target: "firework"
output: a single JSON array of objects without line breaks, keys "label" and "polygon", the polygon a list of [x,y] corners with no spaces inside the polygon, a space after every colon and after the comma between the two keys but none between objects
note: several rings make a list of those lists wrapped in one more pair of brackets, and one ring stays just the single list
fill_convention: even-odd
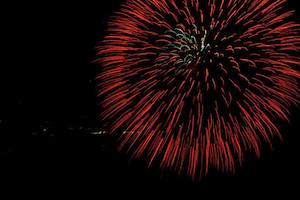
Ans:
[{"label": "firework", "polygon": [[156,162],[161,167],[185,173],[192,177],[206,175],[210,167],[226,172],[234,172],[237,165],[241,164],[247,152],[253,152],[259,158],[262,141],[272,146],[273,137],[282,138],[277,126],[278,120],[288,121],[291,106],[298,104],[299,98],[298,79],[300,75],[298,68],[300,60],[297,56],[300,47],[299,24],[291,20],[294,11],[288,11],[284,8],[285,0],[128,0],[109,22],[106,36],[98,48],[98,61],[102,67],[98,77],[102,108],[101,119],[114,122],[111,126],[111,132],[120,135],[120,149],[126,149],[133,158],[143,157],[148,159],[149,166]]}]

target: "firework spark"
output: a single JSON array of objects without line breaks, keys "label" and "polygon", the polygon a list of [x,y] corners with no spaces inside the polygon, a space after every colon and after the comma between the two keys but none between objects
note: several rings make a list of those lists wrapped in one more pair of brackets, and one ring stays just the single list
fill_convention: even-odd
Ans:
[{"label": "firework spark", "polygon": [[110,130],[117,135],[120,131],[120,148],[125,149],[135,158],[142,156],[148,158],[149,166],[156,162],[162,167],[185,173],[193,177],[205,175],[211,167],[226,172],[234,172],[237,165],[242,163],[246,152],[254,152],[259,158],[261,142],[266,142],[271,146],[273,137],[282,138],[276,125],[279,120],[288,121],[291,105],[297,105],[299,100],[298,82],[300,74],[298,68],[300,60],[296,55],[300,48],[299,24],[290,20],[294,12],[284,9],[285,0],[128,0],[109,22],[107,34],[98,49],[99,61],[102,67],[98,79],[100,83],[99,96],[103,97],[101,104],[103,110],[101,119],[115,121]]}]

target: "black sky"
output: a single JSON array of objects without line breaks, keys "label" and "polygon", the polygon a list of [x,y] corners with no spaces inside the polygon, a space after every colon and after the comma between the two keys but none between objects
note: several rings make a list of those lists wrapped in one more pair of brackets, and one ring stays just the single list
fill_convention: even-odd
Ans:
[{"label": "black sky", "polygon": [[[99,199],[105,194],[138,197],[137,192],[143,192],[144,196],[158,197],[162,195],[178,197],[182,195],[196,198],[216,196],[222,197],[237,197],[265,195],[272,197],[279,195],[297,195],[297,189],[299,178],[299,109],[294,109],[290,124],[284,124],[282,128],[285,138],[283,143],[277,142],[273,151],[265,149],[260,160],[250,158],[246,162],[244,167],[238,170],[236,176],[229,176],[213,173],[200,183],[194,183],[185,177],[179,177],[166,171],[163,176],[157,169],[147,169],[143,161],[129,161],[126,155],[116,152],[115,148],[114,139],[101,135],[92,135],[91,132],[102,130],[104,126],[98,122],[97,117],[99,110],[96,95],[96,85],[95,78],[98,66],[95,62],[95,47],[102,37],[109,16],[118,9],[121,1],[98,0],[97,2],[65,3],[49,1],[19,3],[13,2],[6,6],[8,13],[4,15],[4,56],[0,71],[1,80],[0,121],[0,181],[10,188],[29,186],[28,192],[45,191],[44,195],[51,194],[59,190],[75,195],[78,193],[93,194]],[[299,21],[300,11],[299,1],[290,1],[289,6],[297,10],[297,17]]]}]

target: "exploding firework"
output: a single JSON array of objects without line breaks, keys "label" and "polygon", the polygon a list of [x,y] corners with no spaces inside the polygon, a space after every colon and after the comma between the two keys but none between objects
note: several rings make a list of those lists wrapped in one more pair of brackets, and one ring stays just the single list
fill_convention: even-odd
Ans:
[{"label": "exploding firework", "polygon": [[202,176],[208,173],[209,168],[214,168],[224,172],[234,172],[237,165],[241,164],[247,152],[254,152],[258,158],[262,141],[272,146],[272,138],[282,138],[276,125],[278,120],[288,121],[291,106],[298,104],[299,98],[298,79],[300,75],[298,68],[300,60],[297,56],[300,47],[299,24],[290,20],[294,12],[284,9],[285,0],[128,0],[116,14],[111,18],[106,35],[98,48],[99,62],[102,67],[98,77],[102,108],[101,119],[113,121],[111,132],[119,135],[121,149],[126,149],[133,158],[146,157],[150,166],[155,163],[162,167],[185,173],[192,177]]}]

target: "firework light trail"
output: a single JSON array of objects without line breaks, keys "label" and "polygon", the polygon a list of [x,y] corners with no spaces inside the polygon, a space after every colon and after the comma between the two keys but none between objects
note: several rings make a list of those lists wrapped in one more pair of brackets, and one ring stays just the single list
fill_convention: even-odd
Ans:
[{"label": "firework light trail", "polygon": [[291,106],[299,103],[299,93],[298,82],[300,74],[298,69],[300,60],[297,56],[300,47],[299,24],[292,21],[293,11],[288,11],[284,8],[285,0],[128,0],[116,14],[111,18],[106,35],[98,48],[98,61],[102,67],[98,78],[102,110],[101,119],[113,121],[111,132],[120,135],[120,149],[125,149],[134,158],[142,157],[147,158],[149,165],[158,164],[162,168],[166,168],[195,177],[206,175],[211,167],[224,172],[234,172],[237,165],[241,164],[247,152],[253,152],[259,158],[262,141],[272,146],[273,137],[282,138],[277,126],[278,121],[288,121]]}]

